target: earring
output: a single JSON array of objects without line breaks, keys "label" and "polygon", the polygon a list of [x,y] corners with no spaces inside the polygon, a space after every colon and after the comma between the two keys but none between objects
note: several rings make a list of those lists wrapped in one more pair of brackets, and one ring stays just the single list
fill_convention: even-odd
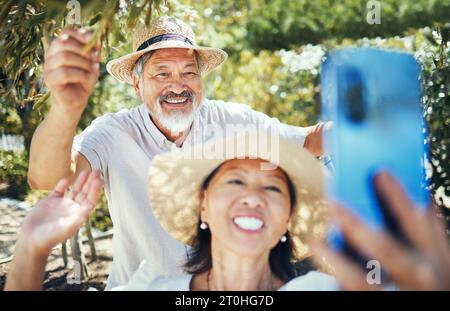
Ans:
[{"label": "earring", "polygon": [[200,225],[200,227],[202,230],[206,230],[208,227],[207,223],[206,223],[202,221]]},{"label": "earring", "polygon": [[287,241],[287,239],[286,235],[283,235],[280,240],[282,244],[283,243]]}]

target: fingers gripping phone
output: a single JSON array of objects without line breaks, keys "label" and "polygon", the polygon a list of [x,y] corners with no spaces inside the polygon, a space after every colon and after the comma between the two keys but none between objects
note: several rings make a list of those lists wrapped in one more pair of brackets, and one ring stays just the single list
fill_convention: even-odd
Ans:
[{"label": "fingers gripping phone", "polygon": [[[402,240],[403,238],[398,226],[378,196],[373,186],[373,176],[379,169],[386,169],[399,181],[412,201],[420,208],[425,209],[429,204],[429,196],[426,190],[424,162],[425,151],[421,102],[420,67],[412,55],[398,51],[369,48],[350,48],[330,52],[322,65],[321,80],[322,120],[333,121],[333,127],[324,137],[325,152],[331,156],[334,171],[331,178],[326,183],[327,197],[342,203],[374,230],[386,229]],[[368,260],[355,253],[338,230],[333,230],[328,237],[329,242],[334,249],[342,250],[362,264]]]}]

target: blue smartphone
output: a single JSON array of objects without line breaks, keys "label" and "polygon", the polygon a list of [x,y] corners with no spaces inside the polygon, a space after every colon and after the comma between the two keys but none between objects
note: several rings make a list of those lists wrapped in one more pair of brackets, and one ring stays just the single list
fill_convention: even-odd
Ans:
[{"label": "blue smartphone", "polygon": [[[387,229],[403,240],[399,227],[382,201],[379,199],[373,186],[373,177],[378,170],[387,169],[401,184],[412,201],[421,209],[426,209],[429,205],[429,195],[426,189],[424,161],[425,151],[421,99],[420,66],[412,55],[401,51],[372,48],[348,48],[330,52],[321,67],[321,84],[322,120],[334,122],[331,130],[324,138],[325,153],[331,157],[333,168],[332,177],[326,181],[327,197],[342,203],[374,230]],[[332,230],[327,238],[332,248],[344,251],[363,264],[365,259],[355,253],[338,230]]]}]

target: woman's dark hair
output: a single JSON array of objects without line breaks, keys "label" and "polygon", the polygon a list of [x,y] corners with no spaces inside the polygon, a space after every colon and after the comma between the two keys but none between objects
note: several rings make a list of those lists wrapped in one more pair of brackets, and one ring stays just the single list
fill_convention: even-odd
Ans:
[{"label": "woman's dark hair", "polygon": [[[185,271],[191,274],[199,274],[208,271],[212,268],[211,247],[211,234],[209,229],[201,230],[198,226],[196,235],[193,239],[192,244],[192,249],[184,266]],[[270,267],[273,273],[284,282],[287,282],[296,277],[296,271],[292,262],[293,252],[293,246],[288,232],[286,235],[287,241],[283,243],[279,242],[271,251],[269,257],[269,261]],[[285,172],[291,205],[291,212],[296,204],[297,196],[294,185],[286,173]],[[207,189],[211,181],[222,165],[220,165],[210,173],[203,183],[201,189]]]}]

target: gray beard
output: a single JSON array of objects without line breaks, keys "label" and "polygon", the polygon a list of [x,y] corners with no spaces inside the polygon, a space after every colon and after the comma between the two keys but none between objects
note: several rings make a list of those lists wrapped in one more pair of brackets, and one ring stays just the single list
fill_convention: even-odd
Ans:
[{"label": "gray beard", "polygon": [[173,111],[169,114],[165,114],[162,109],[161,104],[159,97],[157,98],[155,111],[150,111],[150,115],[164,128],[172,132],[172,134],[177,134],[186,131],[192,124],[194,120],[195,114],[197,113],[197,109],[195,105],[195,95],[192,99],[192,111],[187,114],[181,111]]}]

